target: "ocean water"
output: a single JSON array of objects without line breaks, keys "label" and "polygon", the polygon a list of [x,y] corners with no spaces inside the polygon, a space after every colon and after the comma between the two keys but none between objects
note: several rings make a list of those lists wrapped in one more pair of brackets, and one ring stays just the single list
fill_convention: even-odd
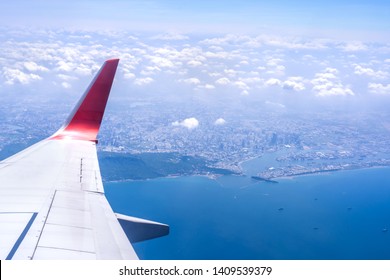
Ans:
[{"label": "ocean water", "polygon": [[170,232],[169,236],[134,244],[135,249],[141,259],[288,259],[334,259],[390,259],[390,168],[372,168],[366,169],[334,172],[280,179],[278,184],[256,181],[246,176],[223,176],[217,179],[198,176],[167,178],[140,181],[105,183],[106,196],[116,212],[169,224]]}]

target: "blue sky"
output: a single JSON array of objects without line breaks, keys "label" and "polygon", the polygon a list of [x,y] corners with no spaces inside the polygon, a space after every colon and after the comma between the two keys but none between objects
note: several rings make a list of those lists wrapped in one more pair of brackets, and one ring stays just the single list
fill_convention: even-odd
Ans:
[{"label": "blue sky", "polygon": [[0,24],[11,26],[29,26],[96,29],[121,29],[145,31],[157,31],[168,30],[172,32],[224,33],[229,32],[253,34],[263,32],[276,33],[281,34],[318,35],[341,38],[387,40],[388,31],[390,27],[390,4],[386,1],[331,1],[289,1],[285,0],[269,1],[240,1],[236,0],[194,1],[181,1],[175,0],[155,1],[115,0],[111,1],[93,0],[69,1],[48,1],[42,0],[36,1],[20,0],[3,2],[0,11]]}]

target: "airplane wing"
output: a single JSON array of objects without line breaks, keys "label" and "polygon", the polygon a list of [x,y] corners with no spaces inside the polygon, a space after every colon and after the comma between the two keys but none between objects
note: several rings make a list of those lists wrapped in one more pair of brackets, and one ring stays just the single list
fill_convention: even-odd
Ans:
[{"label": "airplane wing", "polygon": [[169,234],[169,226],[159,223],[114,213],[105,196],[96,152],[97,136],[119,60],[112,59],[106,61],[65,123],[54,135],[0,162],[0,259],[137,259],[132,243]]}]

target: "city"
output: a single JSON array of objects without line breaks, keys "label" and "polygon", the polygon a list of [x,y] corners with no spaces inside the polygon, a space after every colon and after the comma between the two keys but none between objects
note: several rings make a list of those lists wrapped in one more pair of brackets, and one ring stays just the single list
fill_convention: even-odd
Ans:
[{"label": "city", "polygon": [[[253,111],[244,109],[237,105],[230,111],[225,107],[223,119],[215,109],[199,104],[187,107],[172,103],[159,101],[155,104],[148,102],[129,103],[127,107],[117,103],[106,115],[99,137],[98,151],[117,156],[130,155],[136,157],[143,154],[167,154],[166,160],[173,161],[172,154],[201,159],[206,168],[200,168],[199,161],[192,168],[186,169],[185,174],[214,175],[222,170],[240,174],[255,176],[266,179],[337,170],[385,166],[390,166],[390,152],[388,148],[389,124],[385,121],[389,116],[379,116],[360,113],[354,115],[325,113],[290,113],[273,111],[265,107],[261,108],[261,116],[254,115]],[[28,108],[21,108],[16,105],[1,108],[3,117],[0,139],[0,152],[3,158],[31,144],[49,136],[57,130],[67,115],[66,106],[60,110],[48,102],[43,104],[32,105]],[[177,119],[182,122],[185,116],[197,118],[196,127],[189,127],[178,125]],[[180,168],[174,171],[171,166],[169,171],[163,172],[161,176],[180,175]],[[247,171],[245,162],[250,162],[251,167]],[[142,158],[153,161],[151,156]],[[128,179],[134,178],[130,173]],[[244,112],[237,117],[239,111]]]}]

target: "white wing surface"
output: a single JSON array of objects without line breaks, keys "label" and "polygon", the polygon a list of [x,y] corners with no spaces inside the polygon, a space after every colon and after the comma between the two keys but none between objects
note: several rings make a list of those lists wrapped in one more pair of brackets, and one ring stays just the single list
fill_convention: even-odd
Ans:
[{"label": "white wing surface", "polygon": [[106,61],[63,127],[52,136],[0,162],[0,259],[138,259],[131,243],[161,236],[168,234],[170,228],[166,225],[114,213],[105,196],[96,152],[97,136],[119,60],[114,59]]}]

